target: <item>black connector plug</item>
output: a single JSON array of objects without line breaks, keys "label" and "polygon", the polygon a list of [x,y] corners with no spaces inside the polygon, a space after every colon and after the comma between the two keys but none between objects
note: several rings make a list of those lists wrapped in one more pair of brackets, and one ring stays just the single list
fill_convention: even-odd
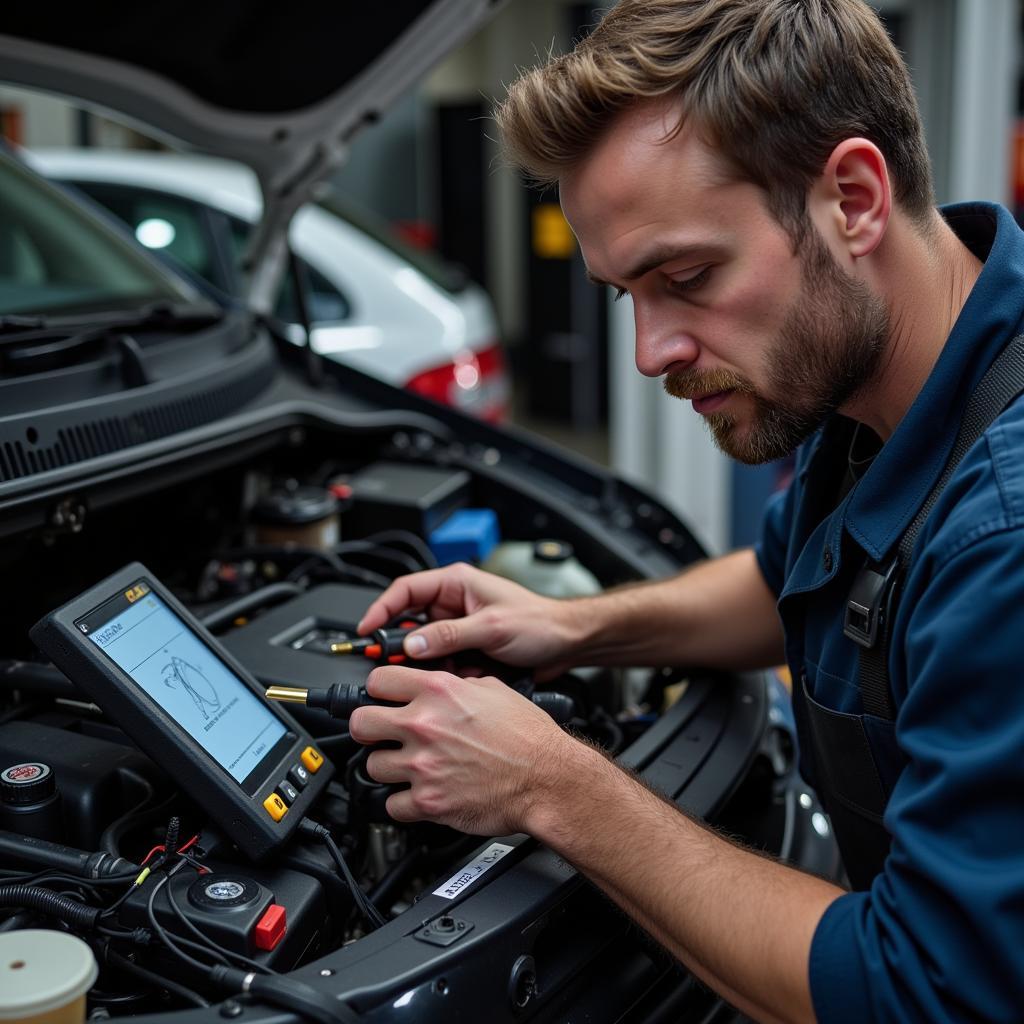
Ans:
[{"label": "black connector plug", "polygon": [[[325,689],[309,689],[279,686],[270,686],[265,694],[268,699],[286,702],[302,703],[309,707],[324,709],[335,719],[348,719],[356,708],[367,706],[400,707],[399,703],[377,699],[368,694],[365,687],[351,684],[337,683]],[[530,697],[533,703],[544,711],[558,724],[565,725],[575,714],[575,702],[565,694],[550,692],[539,692]]]},{"label": "black connector plug", "polygon": [[272,686],[267,689],[265,694],[268,699],[285,702],[302,703],[309,707],[326,710],[334,719],[348,719],[356,708],[367,706],[400,707],[398,703],[380,700],[370,696],[364,687],[351,684],[337,683],[325,689],[309,689],[279,686]]}]

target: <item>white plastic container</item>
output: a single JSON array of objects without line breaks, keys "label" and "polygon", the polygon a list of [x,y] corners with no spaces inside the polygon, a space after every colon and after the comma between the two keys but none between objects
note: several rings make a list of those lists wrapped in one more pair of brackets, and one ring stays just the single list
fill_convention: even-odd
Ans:
[{"label": "white plastic container", "polygon": [[63,932],[40,929],[26,929],[0,935],[0,1021],[18,1022],[22,1024],[80,1024],[85,1020],[86,994],[96,980],[98,969],[91,948],[81,939]]},{"label": "white plastic container", "polygon": [[499,544],[483,564],[483,569],[516,582],[539,594],[556,598],[582,597],[598,593],[603,589],[596,577],[580,563],[574,554],[572,546],[565,541],[544,539],[537,541],[509,541]]}]

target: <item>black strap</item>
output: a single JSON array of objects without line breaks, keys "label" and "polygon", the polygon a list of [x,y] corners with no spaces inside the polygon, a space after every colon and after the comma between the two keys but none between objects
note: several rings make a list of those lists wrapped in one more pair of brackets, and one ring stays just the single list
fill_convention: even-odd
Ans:
[{"label": "black strap", "polygon": [[963,457],[1000,413],[1024,391],[1024,335],[1018,335],[1006,347],[985,374],[973,392],[965,410],[958,435],[943,472],[901,538],[894,556],[886,563],[868,562],[857,575],[847,603],[844,633],[860,645],[858,683],[864,712],[891,721],[895,716],[888,671],[891,626],[903,576],[910,563],[912,550],[921,529]]}]

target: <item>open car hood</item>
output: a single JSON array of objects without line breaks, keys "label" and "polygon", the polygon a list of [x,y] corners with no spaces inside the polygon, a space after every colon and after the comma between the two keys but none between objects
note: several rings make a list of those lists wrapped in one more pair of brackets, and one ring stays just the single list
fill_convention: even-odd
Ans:
[{"label": "open car hood", "polygon": [[288,4],[226,2],[128,5],[106,1],[57,12],[43,5],[6,5],[0,17],[0,77],[9,82],[62,94],[125,117],[197,150],[246,163],[257,172],[264,195],[264,220],[253,238],[249,264],[251,304],[259,311],[269,311],[286,260],[286,233],[290,218],[319,182],[342,164],[353,137],[482,23],[501,0],[393,0],[380,4],[346,3],[323,5],[304,0]]}]

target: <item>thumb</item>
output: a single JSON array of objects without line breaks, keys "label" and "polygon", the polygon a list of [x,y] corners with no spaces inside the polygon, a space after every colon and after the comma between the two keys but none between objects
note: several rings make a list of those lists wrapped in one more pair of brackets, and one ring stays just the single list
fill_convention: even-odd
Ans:
[{"label": "thumb", "polygon": [[463,618],[455,619],[445,619],[430,623],[410,634],[405,638],[403,646],[404,652],[412,658],[435,658],[466,650],[483,649],[495,639],[487,634],[483,623],[478,616],[472,615]]}]

